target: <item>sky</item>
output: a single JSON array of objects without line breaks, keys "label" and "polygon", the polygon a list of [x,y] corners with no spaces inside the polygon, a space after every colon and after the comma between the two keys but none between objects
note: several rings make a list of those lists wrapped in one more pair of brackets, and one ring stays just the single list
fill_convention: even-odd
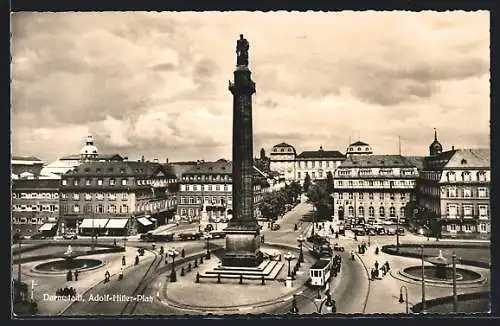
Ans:
[{"label": "sky", "polygon": [[178,12],[12,13],[12,87],[11,130],[13,155],[33,155],[49,162],[61,156],[79,153],[87,134],[92,134],[101,153],[118,153],[133,159],[141,157],[170,161],[231,159],[232,125],[232,96],[228,89],[228,80],[233,78],[236,61],[235,46],[240,33],[250,42],[249,65],[257,90],[253,97],[254,152],[256,157],[262,147],[268,154],[273,145],[283,142],[293,145],[298,152],[319,149],[344,151],[350,142],[360,140],[369,143],[376,154],[398,154],[398,135],[403,155],[426,155],[436,127],[443,149],[489,147],[490,94],[489,75],[489,13],[485,11],[469,12],[344,11],[340,12]]}]

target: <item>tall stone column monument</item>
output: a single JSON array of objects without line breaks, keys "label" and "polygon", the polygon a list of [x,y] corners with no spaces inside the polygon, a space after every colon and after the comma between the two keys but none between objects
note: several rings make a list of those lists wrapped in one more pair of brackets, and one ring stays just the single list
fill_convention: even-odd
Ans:
[{"label": "tall stone column monument", "polygon": [[259,266],[264,257],[260,251],[260,229],[254,214],[253,177],[253,142],[252,119],[252,96],[255,92],[255,84],[251,79],[251,73],[248,67],[248,57],[249,43],[241,34],[236,46],[237,60],[237,66],[234,72],[234,83],[229,81],[229,89],[233,96],[233,131],[232,164],[232,179],[233,185],[232,196],[233,216],[225,230],[226,234],[226,253],[222,260],[222,266],[247,267]]}]

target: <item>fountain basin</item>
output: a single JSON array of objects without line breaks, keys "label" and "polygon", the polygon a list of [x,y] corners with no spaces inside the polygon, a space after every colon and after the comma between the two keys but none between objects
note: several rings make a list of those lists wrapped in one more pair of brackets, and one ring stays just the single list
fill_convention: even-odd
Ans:
[{"label": "fountain basin", "polygon": [[82,272],[95,269],[103,266],[104,262],[97,259],[93,259],[78,258],[74,259],[63,259],[55,260],[43,263],[36,265],[33,269],[34,272],[49,274],[66,274],[70,270],[74,271],[77,270]]},{"label": "fountain basin", "polygon": [[[424,266],[424,272],[425,282],[431,284],[439,284],[452,285],[453,281],[452,276],[452,268],[440,266]],[[456,267],[456,280],[457,286],[469,284],[475,284],[484,282],[485,280],[484,276],[474,271],[467,269]],[[422,281],[422,266],[410,266],[399,271],[399,274],[414,281]]]}]

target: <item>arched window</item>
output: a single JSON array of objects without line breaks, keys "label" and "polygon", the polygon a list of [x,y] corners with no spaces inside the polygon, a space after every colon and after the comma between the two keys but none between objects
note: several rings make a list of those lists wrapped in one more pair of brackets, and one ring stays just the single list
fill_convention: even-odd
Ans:
[{"label": "arched window", "polygon": [[358,213],[360,217],[364,216],[364,208],[363,206],[359,206],[358,209]]},{"label": "arched window", "polygon": [[406,213],[405,207],[401,207],[400,210],[400,212],[399,217],[403,217],[403,218],[405,217],[405,213]]},{"label": "arched window", "polygon": [[396,215],[396,211],[395,207],[390,207],[390,217],[395,217]]},{"label": "arched window", "polygon": [[374,212],[374,207],[370,206],[369,209],[369,215],[370,217],[374,217],[375,213]]},{"label": "arched window", "polygon": [[379,209],[379,213],[380,217],[385,217],[385,209],[382,205]]},{"label": "arched window", "polygon": [[349,206],[348,209],[348,214],[349,216],[353,216],[354,214],[354,208],[353,206]]}]

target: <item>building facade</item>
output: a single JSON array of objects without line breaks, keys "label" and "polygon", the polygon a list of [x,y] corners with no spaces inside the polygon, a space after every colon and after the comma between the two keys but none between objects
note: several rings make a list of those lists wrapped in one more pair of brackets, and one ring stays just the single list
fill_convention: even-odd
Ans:
[{"label": "building facade", "polygon": [[490,193],[490,149],[454,149],[442,152],[442,147],[437,145],[437,139],[435,135],[435,141],[430,147],[430,155],[425,159],[419,182],[417,201],[418,201],[418,213],[415,218],[420,222],[432,227],[443,236],[467,235],[488,238],[491,232]]},{"label": "building facade", "polygon": [[30,236],[42,231],[47,233],[56,232],[59,214],[59,193],[60,181],[47,179],[19,179],[12,181],[12,228],[13,234],[17,233],[23,235]]},{"label": "building facade", "polygon": [[150,162],[112,161],[110,162],[90,162],[84,163],[66,173],[61,180],[60,210],[61,214],[61,233],[71,229],[82,234],[91,232],[95,235],[96,229],[101,234],[133,234],[166,222],[165,220],[174,215],[176,204],[176,198],[177,178],[161,164]]},{"label": "building facade", "polygon": [[281,143],[274,146],[273,147],[270,154],[270,161],[269,166],[270,170],[278,172],[284,176],[285,180],[290,182],[296,180],[295,162],[296,156],[296,152],[294,147],[286,143]]},{"label": "building facade", "polygon": [[306,176],[309,175],[312,181],[317,180],[326,180],[329,171],[333,175],[335,170],[338,168],[345,159],[344,155],[338,151],[332,150],[325,150],[321,147],[316,151],[304,151],[296,157],[295,166],[296,173],[295,180],[299,182],[302,185]]},{"label": "building facade", "polygon": [[409,204],[413,198],[418,171],[416,166],[401,155],[350,155],[337,169],[334,174],[334,216],[342,220],[348,220],[353,223],[380,222],[387,220],[395,220],[405,218],[409,215]]},{"label": "building facade", "polygon": [[[185,172],[182,176],[179,189],[177,213],[179,218],[183,220],[201,220],[202,212],[206,212],[210,222],[226,222],[232,218],[232,165],[230,161],[221,159],[215,162],[200,162],[195,166]],[[262,187],[264,179],[258,170],[254,169],[254,213],[256,217],[260,216],[259,204],[262,200]]]}]

